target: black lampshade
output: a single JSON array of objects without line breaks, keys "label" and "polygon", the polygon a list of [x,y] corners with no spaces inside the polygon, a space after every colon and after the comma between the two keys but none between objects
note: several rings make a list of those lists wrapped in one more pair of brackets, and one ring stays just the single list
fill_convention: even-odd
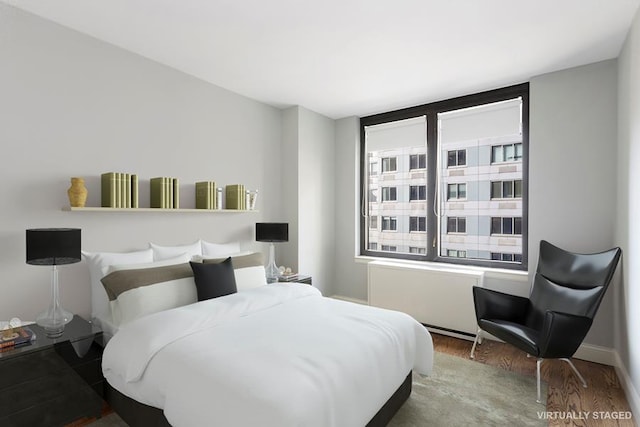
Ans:
[{"label": "black lampshade", "polygon": [[288,242],[288,223],[256,223],[256,241],[265,242]]},{"label": "black lampshade", "polygon": [[81,229],[63,228],[46,228],[42,229],[26,229],[26,263],[36,265],[58,265],[75,263],[81,261]]}]

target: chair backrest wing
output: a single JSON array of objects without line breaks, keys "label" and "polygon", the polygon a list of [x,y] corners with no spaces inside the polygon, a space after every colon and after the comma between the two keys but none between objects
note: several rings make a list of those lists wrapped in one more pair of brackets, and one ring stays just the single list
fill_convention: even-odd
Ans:
[{"label": "chair backrest wing", "polygon": [[531,327],[535,329],[541,329],[546,310],[556,311],[593,318],[597,310],[614,273],[622,250],[616,248],[603,252],[591,254],[577,254],[568,252],[543,240],[540,243],[540,252],[538,265],[530,297],[530,306],[526,322]]}]

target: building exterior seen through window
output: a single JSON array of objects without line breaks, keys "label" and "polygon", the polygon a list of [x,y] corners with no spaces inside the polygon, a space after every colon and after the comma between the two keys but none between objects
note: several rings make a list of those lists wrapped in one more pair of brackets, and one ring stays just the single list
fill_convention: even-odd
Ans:
[{"label": "building exterior seen through window", "polygon": [[528,86],[520,85],[516,90],[496,91],[496,102],[484,95],[478,104],[465,100],[463,108],[443,108],[440,112],[424,105],[425,114],[419,116],[420,106],[406,113],[408,119],[396,112],[363,119],[363,194],[369,195],[363,201],[362,252],[367,255],[496,266],[511,265],[515,268],[524,268],[526,264],[526,202],[528,122]]}]

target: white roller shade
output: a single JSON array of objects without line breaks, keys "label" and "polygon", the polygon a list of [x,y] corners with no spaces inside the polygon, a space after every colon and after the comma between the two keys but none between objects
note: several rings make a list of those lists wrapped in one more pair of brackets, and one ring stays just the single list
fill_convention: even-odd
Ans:
[{"label": "white roller shade", "polygon": [[419,117],[370,126],[365,127],[365,134],[367,151],[376,151],[412,147],[417,147],[426,146],[427,131],[426,116]]},{"label": "white roller shade", "polygon": [[440,143],[443,143],[512,135],[521,134],[521,109],[522,101],[520,97],[511,100],[487,104],[481,106],[456,110],[438,114]]}]

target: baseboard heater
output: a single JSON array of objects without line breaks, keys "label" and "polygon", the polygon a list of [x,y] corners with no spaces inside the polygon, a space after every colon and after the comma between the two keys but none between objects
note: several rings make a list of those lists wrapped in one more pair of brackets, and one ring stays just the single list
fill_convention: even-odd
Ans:
[{"label": "baseboard heater", "polygon": [[368,264],[368,300],[370,305],[405,312],[423,324],[443,331],[469,336],[475,335],[477,327],[472,291],[472,286],[483,286],[484,273],[479,271],[442,268],[435,266],[425,266],[386,261],[373,261]]}]

